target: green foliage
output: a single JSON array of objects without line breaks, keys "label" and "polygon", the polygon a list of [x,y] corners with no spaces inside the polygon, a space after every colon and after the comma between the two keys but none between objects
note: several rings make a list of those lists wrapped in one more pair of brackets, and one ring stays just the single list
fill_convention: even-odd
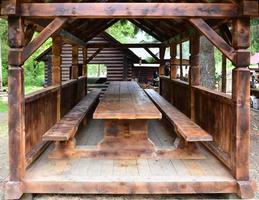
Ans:
[{"label": "green foliage", "polygon": [[7,21],[3,19],[0,18],[0,37],[1,43],[0,41],[1,49],[1,54],[0,56],[2,57],[3,73],[3,85],[6,86],[7,84],[7,74],[8,58],[8,52],[7,35]]},{"label": "green foliage", "polygon": [[[37,56],[51,46],[53,40],[49,39],[24,63],[25,77],[25,87],[30,86],[35,86],[39,87],[43,85],[44,81],[44,63],[40,63],[35,60]],[[2,54],[3,74],[3,85],[6,86],[7,84],[8,55],[7,32],[7,21],[3,19],[0,19],[0,36],[2,43]],[[38,34],[39,33],[35,33],[33,38],[35,38]]]},{"label": "green foliage", "polygon": [[256,19],[252,19],[251,22],[251,52],[254,53],[259,52],[259,18],[254,18]]},{"label": "green foliage", "polygon": [[5,112],[9,111],[8,110],[8,106],[6,101],[5,103],[0,97],[0,113]]},{"label": "green foliage", "polygon": [[92,78],[95,77],[107,77],[107,67],[105,65],[101,64],[88,64],[87,72],[87,76]]}]

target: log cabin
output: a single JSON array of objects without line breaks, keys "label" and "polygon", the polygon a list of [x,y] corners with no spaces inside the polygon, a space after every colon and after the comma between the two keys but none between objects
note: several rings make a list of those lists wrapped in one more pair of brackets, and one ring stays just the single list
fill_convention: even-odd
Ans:
[{"label": "log cabin", "polygon": [[[8,17],[9,63],[8,75],[9,99],[9,179],[5,186],[6,199],[18,199],[25,193],[97,194],[178,194],[213,193],[236,193],[242,198],[253,198],[256,190],[255,182],[249,176],[250,122],[249,51],[250,17],[258,17],[258,0],[231,0],[159,1],[152,3],[148,1],[112,1],[22,0],[1,0],[1,16]],[[159,64],[160,94],[150,89],[142,90],[136,82],[130,81],[110,82],[103,98],[99,100],[100,90],[88,91],[86,69],[88,48],[128,48],[133,47],[152,48],[160,46]],[[209,39],[235,67],[232,72],[233,80],[232,95],[227,95],[200,86],[199,49],[199,39],[202,34]],[[52,37],[52,73],[51,86],[25,96],[24,91],[24,63],[49,37]],[[160,44],[90,44],[90,40],[115,23],[118,19],[128,19],[158,40]],[[176,78],[176,45],[186,40],[190,40],[190,68],[188,83]],[[71,79],[64,83],[61,78],[61,57],[63,41],[72,45]],[[164,77],[164,54],[167,47],[171,49],[171,77]],[[80,47],[83,53],[83,66],[79,74],[78,55]],[[40,32],[37,37],[32,38],[34,31]]]}]

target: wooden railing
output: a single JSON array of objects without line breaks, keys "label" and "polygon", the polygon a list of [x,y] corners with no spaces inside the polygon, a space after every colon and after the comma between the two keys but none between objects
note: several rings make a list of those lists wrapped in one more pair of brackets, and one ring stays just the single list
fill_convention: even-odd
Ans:
[{"label": "wooden railing", "polygon": [[81,77],[78,79],[74,80],[70,80],[62,84],[61,91],[61,117],[63,116],[81,100],[84,95],[85,97],[86,89],[86,77]]},{"label": "wooden railing", "polygon": [[[86,77],[81,77],[75,80],[71,80],[66,82],[61,85],[55,86],[51,86],[30,94],[25,97],[25,142],[26,150],[25,148],[27,166],[47,147],[48,143],[41,140],[44,133],[50,129],[57,121],[59,113],[60,112],[61,117],[65,115],[73,107],[85,96],[86,92]],[[60,94],[60,104],[58,102],[59,100],[59,92]],[[58,105],[60,105],[60,109],[58,110]]]},{"label": "wooden railing", "polygon": [[25,151],[27,160],[27,164],[29,164],[39,152],[43,147],[47,145],[47,143],[42,141],[42,135],[50,128],[56,123],[57,115],[57,94],[60,86],[52,86],[30,94],[25,97],[25,147]]},{"label": "wooden railing", "polygon": [[174,79],[172,80],[166,77],[160,77],[161,90],[160,93],[163,97],[178,109],[183,113],[189,117],[190,117],[190,102],[189,100],[190,96],[189,87],[188,83],[177,79]]},{"label": "wooden railing", "polygon": [[192,102],[194,103],[193,110],[191,112],[191,103],[190,88],[188,83],[186,82],[174,79],[173,81],[168,78],[162,77],[161,80],[161,87],[160,94],[170,102],[178,109],[189,117],[193,111],[194,121],[210,134],[214,137],[212,142],[204,142],[203,144],[223,162],[227,167],[231,168],[231,160],[234,155],[232,148],[234,140],[232,133],[233,131],[233,109],[234,109],[231,97],[232,96],[222,93],[199,86],[192,87]]},{"label": "wooden railing", "polygon": [[213,136],[213,142],[204,142],[204,145],[212,151],[227,167],[231,168],[232,144],[233,140],[232,136],[233,118],[233,106],[231,96],[202,87],[198,86],[199,87],[193,87],[194,105],[194,119],[196,123]]}]

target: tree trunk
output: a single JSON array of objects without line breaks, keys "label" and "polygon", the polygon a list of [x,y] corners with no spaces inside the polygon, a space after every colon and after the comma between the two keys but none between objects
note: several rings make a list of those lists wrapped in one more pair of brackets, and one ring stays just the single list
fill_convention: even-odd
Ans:
[{"label": "tree trunk", "polygon": [[214,47],[212,43],[204,36],[201,36],[200,43],[200,61],[201,79],[201,85],[208,88],[213,89],[215,89],[215,64],[214,51]]},{"label": "tree trunk", "polygon": [[222,86],[221,91],[225,93],[226,93],[227,83],[227,74],[226,63],[227,61],[225,56],[223,54],[222,57]]}]

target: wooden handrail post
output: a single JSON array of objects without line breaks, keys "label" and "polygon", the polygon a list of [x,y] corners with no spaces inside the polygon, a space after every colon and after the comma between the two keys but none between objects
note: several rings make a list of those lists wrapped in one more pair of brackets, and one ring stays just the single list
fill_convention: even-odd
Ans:
[{"label": "wooden handrail post", "polygon": [[[84,48],[82,49],[83,53],[83,68],[82,66],[83,73],[82,71],[83,76],[86,76],[87,78],[87,57],[88,49],[86,48]],[[87,89],[88,91],[87,84],[87,80],[86,78],[85,87],[85,95],[87,95]]]},{"label": "wooden handrail post", "polygon": [[[59,85],[61,86],[61,78],[62,80],[61,73],[61,57],[62,43],[62,39],[60,36],[56,35],[53,37],[52,44],[53,42],[52,49],[52,56],[53,54],[52,61],[52,85]],[[57,121],[59,121],[61,117],[61,87],[60,88],[57,93]]]},{"label": "wooden handrail post", "polygon": [[159,52],[160,58],[159,56],[160,60],[159,73],[160,76],[165,74],[165,63],[164,59],[165,53],[166,48],[164,47],[160,47]]},{"label": "wooden handrail post", "polygon": [[191,118],[194,122],[195,120],[195,103],[194,92],[192,86],[196,86],[200,85],[200,73],[199,60],[200,42],[200,35],[197,33],[190,37],[190,61],[189,78],[190,94],[191,110]]},{"label": "wooden handrail post", "polygon": [[232,91],[233,111],[233,136],[232,134],[233,139],[231,160],[232,166],[232,170],[233,174],[237,181],[239,186],[238,191],[240,197],[245,198],[252,198],[254,195],[252,184],[250,180],[249,173],[249,164],[250,142],[250,77],[250,72],[248,68],[250,61],[250,53],[248,49],[250,45],[250,18],[238,18],[233,21],[233,40],[232,44],[236,50],[235,62],[236,64],[235,69],[233,69]]},{"label": "wooden handrail post", "polygon": [[23,192],[23,185],[22,181],[24,177],[25,173],[25,110],[24,87],[24,74],[23,63],[21,57],[22,50],[24,46],[25,42],[24,31],[24,22],[23,18],[13,16],[8,18],[8,28],[9,36],[8,40],[10,48],[9,53],[9,57],[8,64],[9,62],[8,75],[8,94],[9,116],[8,122],[9,132],[9,180],[6,186],[6,199],[18,199],[22,196]]},{"label": "wooden handrail post", "polygon": [[177,45],[175,44],[171,44],[170,47],[170,58],[171,56],[170,63],[170,68],[171,66],[170,74],[170,78],[173,79],[177,79],[177,68],[176,61],[177,49]]},{"label": "wooden handrail post", "polygon": [[78,77],[78,47],[73,45],[72,48],[72,63],[71,78],[73,79],[77,79]]}]

